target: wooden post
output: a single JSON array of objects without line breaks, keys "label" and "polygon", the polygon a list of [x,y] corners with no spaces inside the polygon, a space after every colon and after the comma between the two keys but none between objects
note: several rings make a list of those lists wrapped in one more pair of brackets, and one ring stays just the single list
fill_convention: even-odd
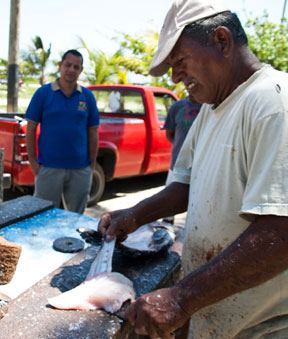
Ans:
[{"label": "wooden post", "polygon": [[19,78],[19,24],[20,4],[20,0],[11,0],[10,17],[9,45],[8,68],[8,81],[7,104],[7,112],[18,112],[18,100]]}]

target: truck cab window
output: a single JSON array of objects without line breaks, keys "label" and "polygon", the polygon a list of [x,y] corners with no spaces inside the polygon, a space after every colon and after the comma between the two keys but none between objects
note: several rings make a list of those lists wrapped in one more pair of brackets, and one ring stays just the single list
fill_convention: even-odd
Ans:
[{"label": "truck cab window", "polygon": [[145,108],[142,96],[140,92],[135,90],[124,89],[118,88],[120,89],[101,88],[102,89],[92,90],[96,99],[99,112],[104,113],[110,113],[138,115],[145,115]]},{"label": "truck cab window", "polygon": [[171,105],[172,104],[176,101],[175,98],[166,93],[156,93],[155,91],[154,95],[157,113],[158,115],[158,120],[161,121],[165,121],[169,109]]}]

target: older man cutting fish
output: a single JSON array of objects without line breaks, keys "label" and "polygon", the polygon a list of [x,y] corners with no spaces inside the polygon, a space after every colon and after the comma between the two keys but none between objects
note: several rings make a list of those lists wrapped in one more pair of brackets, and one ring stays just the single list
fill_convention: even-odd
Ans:
[{"label": "older man cutting fish", "polygon": [[184,247],[182,258],[185,277],[171,288],[161,289],[138,298],[126,311],[126,316],[134,327],[137,334],[148,335],[152,338],[171,338],[175,330],[180,327],[191,317],[194,337],[206,339],[251,338],[288,338],[288,163],[288,75],[260,62],[248,47],[246,35],[236,15],[230,12],[222,2],[217,0],[175,0],[166,17],[159,41],[159,45],[149,70],[151,75],[160,76],[172,68],[172,78],[175,83],[182,81],[190,94],[196,101],[204,104],[186,139],[174,168],[174,181],[162,191],[131,208],[103,214],[98,228],[108,240],[116,236],[120,241],[141,225],[160,218],[187,210]]}]

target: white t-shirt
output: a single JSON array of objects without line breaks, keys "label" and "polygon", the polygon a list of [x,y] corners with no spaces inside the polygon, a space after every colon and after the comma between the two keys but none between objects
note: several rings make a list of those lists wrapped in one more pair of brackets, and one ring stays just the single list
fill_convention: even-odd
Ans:
[{"label": "white t-shirt", "polygon": [[121,96],[119,91],[112,91],[109,96],[109,108],[110,108],[112,112],[117,112],[120,108],[120,100]]},{"label": "white t-shirt", "polygon": [[[214,111],[211,105],[203,105],[201,112],[189,132],[181,150],[173,171],[173,181],[190,184],[189,202],[185,230],[185,239],[182,258],[184,271],[188,273],[205,264],[233,242],[248,226],[256,215],[271,215],[288,216],[288,74],[276,71],[267,64],[242,84],[222,103]],[[235,295],[198,312],[192,317],[195,330],[195,338],[232,338],[243,329],[252,327],[277,314],[288,314],[288,271],[259,286]],[[254,337],[249,334],[249,339]]]}]

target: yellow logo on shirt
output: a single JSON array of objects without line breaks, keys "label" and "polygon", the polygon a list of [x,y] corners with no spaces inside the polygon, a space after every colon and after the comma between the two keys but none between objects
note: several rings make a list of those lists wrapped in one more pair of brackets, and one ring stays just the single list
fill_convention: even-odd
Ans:
[{"label": "yellow logo on shirt", "polygon": [[87,110],[87,106],[85,101],[79,101],[78,110],[82,111],[86,111]]}]

